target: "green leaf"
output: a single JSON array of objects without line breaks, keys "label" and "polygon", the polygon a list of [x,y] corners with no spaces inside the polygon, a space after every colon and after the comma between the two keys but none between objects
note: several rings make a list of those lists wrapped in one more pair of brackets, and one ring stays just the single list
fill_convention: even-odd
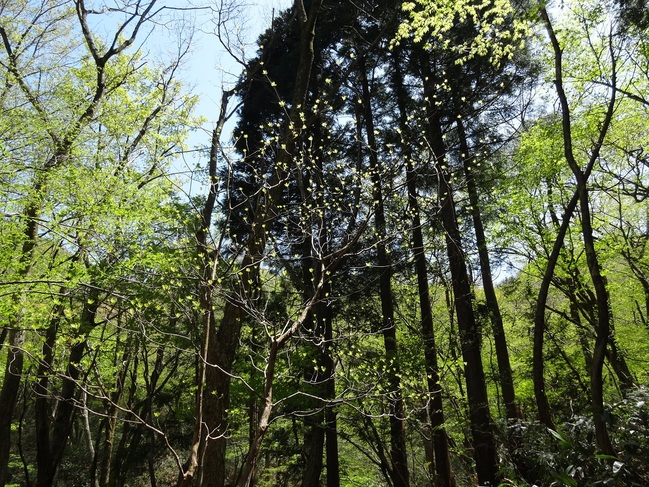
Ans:
[{"label": "green leaf", "polygon": [[559,481],[565,485],[569,486],[570,487],[578,487],[578,482],[567,474],[562,472],[554,473],[554,477]]},{"label": "green leaf", "polygon": [[595,454],[595,458],[605,460],[617,460],[617,457],[611,455],[603,454]]},{"label": "green leaf", "polygon": [[563,447],[568,448],[572,447],[572,443],[568,437],[564,434],[557,430],[552,430],[551,428],[547,428],[548,432],[555,438],[558,440],[560,446]]}]

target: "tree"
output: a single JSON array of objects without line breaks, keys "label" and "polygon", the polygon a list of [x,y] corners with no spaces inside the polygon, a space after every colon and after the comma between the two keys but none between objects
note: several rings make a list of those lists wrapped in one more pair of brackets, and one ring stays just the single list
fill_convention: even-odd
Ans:
[{"label": "tree", "polygon": [[595,347],[593,355],[591,378],[591,392],[593,400],[593,415],[598,445],[606,455],[615,455],[603,418],[603,398],[602,369],[611,325],[610,304],[606,281],[602,274],[599,260],[594,241],[590,209],[590,202],[587,181],[592,165],[596,161],[614,113],[616,103],[616,60],[613,46],[609,45],[611,68],[611,93],[598,136],[585,170],[578,163],[572,149],[572,141],[571,113],[563,83],[562,51],[546,10],[542,8],[540,12],[553,48],[555,59],[555,83],[561,107],[564,148],[565,157],[577,182],[576,194],[579,202],[581,227],[589,270],[595,291],[598,317]]},{"label": "tree", "polygon": [[[27,330],[44,330],[35,401],[38,485],[52,485],[69,438],[81,379],[80,363],[87,351],[87,339],[97,325],[101,305],[111,292],[105,293],[106,274],[130,255],[123,245],[130,237],[133,242],[143,241],[142,220],[124,218],[130,208],[162,202],[170,197],[171,188],[161,176],[175,147],[182,142],[192,99],[181,94],[174,75],[183,54],[166,66],[143,68],[139,51],[128,52],[154,13],[155,1],[124,14],[124,23],[118,24],[114,36],[102,41],[90,28],[88,17],[96,13],[79,0],[73,6],[45,2],[3,7],[0,34],[3,43],[2,67],[6,81],[3,93],[4,151],[15,174],[8,183],[14,186],[8,197],[3,233],[13,235],[16,252],[7,258],[11,264],[4,276],[12,284],[7,365],[0,401],[4,412],[0,424],[5,438],[9,438],[23,367],[25,350],[39,348],[38,336]],[[10,441],[5,441],[0,454],[0,481],[7,482]],[[58,354],[65,334],[73,339],[67,365],[61,371]],[[39,292],[49,297],[35,314],[26,312]],[[64,331],[64,324],[77,314],[76,329]],[[53,388],[59,379],[62,385],[55,395]],[[16,130],[27,122],[28,132]],[[54,408],[56,412],[53,423],[49,419]],[[15,117],[24,117],[17,126]],[[91,186],[101,181],[103,186]]]},{"label": "tree", "polygon": [[401,148],[406,164],[406,175],[409,207],[412,218],[412,249],[415,262],[421,319],[421,327],[424,345],[428,391],[431,396],[428,402],[428,414],[430,418],[434,449],[434,467],[437,485],[445,487],[455,485],[449,455],[448,437],[446,432],[438,360],[438,355],[433,322],[433,313],[430,301],[429,281],[422,227],[420,206],[417,191],[417,178],[413,150],[407,139],[411,134],[408,124],[408,96],[404,81],[404,77],[399,56],[394,55],[392,82],[397,99],[399,128]]}]

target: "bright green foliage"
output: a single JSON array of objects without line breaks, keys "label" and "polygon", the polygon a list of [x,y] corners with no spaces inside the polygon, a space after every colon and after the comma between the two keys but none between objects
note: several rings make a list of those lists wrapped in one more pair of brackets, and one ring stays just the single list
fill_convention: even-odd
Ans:
[{"label": "bright green foliage", "polygon": [[[520,19],[520,14],[509,0],[484,1],[466,0],[459,1],[449,0],[419,0],[412,2],[404,2],[402,8],[409,18],[400,24],[394,45],[399,45],[401,39],[412,38],[415,43],[424,43],[424,48],[428,50],[435,44],[439,44],[442,49],[454,51],[459,55],[455,63],[461,64],[476,57],[486,58],[495,65],[512,58],[517,50],[522,46],[529,34],[528,22]],[[459,24],[475,25],[477,32],[467,43],[454,44],[448,34]]]},{"label": "bright green foliage", "polygon": [[[177,336],[190,334],[186,325],[176,328],[180,316],[191,316],[193,299],[177,270],[189,259],[185,230],[182,226],[189,216],[186,208],[176,203],[177,181],[169,176],[170,168],[187,135],[195,98],[186,94],[174,77],[179,60],[157,65],[136,49],[128,50],[124,31],[112,45],[83,30],[72,5],[50,2],[2,6],[0,25],[4,48],[0,52],[2,85],[0,89],[2,166],[0,170],[0,199],[2,206],[0,261],[2,265],[0,309],[10,324],[26,332],[21,347],[26,353],[23,409],[45,397],[47,411],[57,410],[57,402],[78,401],[83,390],[83,412],[94,411],[106,417],[118,416],[116,405],[135,410],[146,419],[154,412],[137,404],[158,387],[148,382],[165,380],[156,369],[156,361],[177,367],[180,355],[173,347],[189,345],[187,340],[169,348]],[[29,465],[35,465],[35,448],[45,448],[30,427],[23,434],[32,442],[22,450]],[[125,376],[132,373],[132,392],[125,398]],[[55,439],[55,427],[46,424],[46,434]],[[78,381],[72,390],[65,388],[69,377]],[[73,471],[64,462],[61,466],[63,477]],[[155,416],[170,415],[163,405]],[[44,417],[50,425],[65,419]],[[174,292],[164,288],[163,283],[174,284]],[[78,461],[92,462],[92,458],[82,455]],[[100,424],[92,416],[91,427]]]}]

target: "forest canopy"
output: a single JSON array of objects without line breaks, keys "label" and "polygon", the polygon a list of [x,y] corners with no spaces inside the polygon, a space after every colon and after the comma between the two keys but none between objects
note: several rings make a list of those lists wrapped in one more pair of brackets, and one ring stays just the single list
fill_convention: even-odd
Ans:
[{"label": "forest canopy", "polygon": [[[649,484],[649,135],[649,25],[645,1],[389,0],[297,0],[287,9],[274,12],[252,49],[245,50],[238,21],[245,8],[232,2],[192,7],[150,1],[0,0],[0,486],[176,487],[350,486],[644,486]],[[207,132],[195,107],[204,104],[181,79],[193,52],[193,32],[213,26],[210,40],[237,70],[231,83],[210,95],[213,124]]]}]

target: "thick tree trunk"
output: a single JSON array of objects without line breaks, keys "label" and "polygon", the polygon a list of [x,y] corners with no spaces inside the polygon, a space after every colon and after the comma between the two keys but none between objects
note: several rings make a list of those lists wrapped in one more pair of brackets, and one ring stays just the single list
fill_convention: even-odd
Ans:
[{"label": "thick tree trunk", "polygon": [[[321,474],[323,467],[323,456],[326,433],[326,420],[327,400],[332,398],[328,397],[332,391],[327,382],[333,380],[328,362],[328,349],[323,344],[326,339],[326,328],[332,324],[327,315],[330,314],[325,302],[318,302],[314,308],[314,312],[306,322],[311,322],[311,329],[313,338],[320,343],[316,351],[316,366],[308,369],[306,378],[312,385],[308,386],[314,388],[313,394],[322,399],[312,401],[316,409],[305,418],[305,426],[307,430],[305,437],[305,445],[307,449],[305,472],[302,481],[302,487],[319,487]],[[314,271],[313,275],[320,281],[319,272],[315,272],[316,267],[312,267]],[[309,292],[305,301],[313,299],[312,292]],[[321,264],[314,264],[321,268]]]},{"label": "thick tree trunk", "polygon": [[[250,298],[257,281],[258,262],[254,261],[250,251],[243,256],[241,268],[245,274],[225,304],[222,319],[217,331],[213,307],[213,288],[216,275],[216,256],[210,247],[209,235],[213,211],[219,191],[217,169],[217,162],[222,130],[227,118],[227,103],[235,91],[223,92],[219,119],[212,136],[209,164],[209,193],[201,215],[200,229],[196,232],[197,250],[202,267],[199,288],[201,319],[202,346],[198,359],[198,388],[195,396],[196,408],[194,429],[190,453],[177,482],[178,487],[188,487],[195,483],[199,485],[222,487],[225,481],[225,461],[227,421],[226,414],[229,398],[230,373],[238,346],[246,299]],[[251,232],[251,247],[262,246],[264,241],[257,241],[259,226]]]},{"label": "thick tree trunk", "polygon": [[[338,452],[338,442],[337,421],[336,412],[333,406],[327,405],[325,411],[325,423],[326,431],[325,435],[326,445],[326,459],[327,487],[340,487],[340,470]],[[332,311],[327,303],[323,303],[325,308],[324,331],[324,362],[325,370],[324,374],[325,388],[325,399],[329,400],[333,400],[336,394],[335,387],[335,363],[332,354],[331,349],[333,337],[333,322]],[[325,287],[325,295],[329,290]]]},{"label": "thick tree trunk", "polygon": [[[206,332],[210,335],[205,360],[205,388],[202,395],[204,425],[201,429],[201,445],[199,449],[200,457],[200,480],[199,485],[207,487],[221,487],[225,485],[226,475],[225,463],[227,424],[227,409],[229,405],[230,372],[236,355],[244,316],[243,309],[245,303],[234,303],[229,301],[225,306],[224,315],[216,334],[212,325],[205,328]],[[249,270],[254,267],[248,256],[244,263]],[[210,312],[209,323],[214,323],[214,312]],[[243,295],[251,297],[252,290],[246,290]],[[254,275],[258,270],[255,265]],[[211,296],[210,303],[207,307],[211,308]],[[232,299],[242,299],[238,297]]]},{"label": "thick tree trunk", "polygon": [[[323,451],[326,457],[327,487],[339,487],[340,483],[336,413],[332,406],[327,403],[335,398],[334,360],[331,354],[332,328],[333,324],[331,308],[326,301],[319,301],[314,308],[314,316],[316,324],[314,338],[320,342],[317,352],[317,365],[315,369],[309,370],[310,378],[318,392],[317,411],[306,418],[305,425],[308,429],[305,439],[305,444],[308,448],[305,472],[302,482],[302,487],[317,487],[321,485],[320,479],[323,468]],[[332,293],[330,283],[325,283],[322,293],[326,295]],[[326,250],[326,243],[322,242],[322,248]],[[319,282],[322,276],[317,276]]]},{"label": "thick tree trunk", "polygon": [[[304,441],[306,453],[306,462],[301,487],[319,487],[323,463],[323,457],[325,437],[324,422],[324,410],[321,406],[321,400],[309,400],[314,409],[308,413],[304,420],[306,431]],[[323,363],[322,352],[318,349],[310,351],[316,354],[316,364],[306,368],[305,373],[306,386],[314,396],[324,399],[324,385],[320,376]],[[305,326],[314,340],[322,340],[322,324],[323,316],[319,313],[321,306],[317,304],[313,311],[307,319]],[[315,267],[309,267],[315,263],[310,259],[304,259],[308,267],[314,270],[313,275],[307,268],[305,274],[308,274],[308,287],[311,288],[311,276],[315,276]],[[305,293],[305,302],[312,298],[312,289]],[[304,240],[311,242],[310,238]],[[317,276],[318,282],[321,277]]]},{"label": "thick tree trunk", "polygon": [[325,435],[325,431],[323,427],[324,414],[318,413],[310,416],[304,425],[309,429],[305,439],[305,445],[308,449],[306,463],[305,472],[303,476],[301,486],[304,487],[319,487],[320,483],[320,477],[323,467],[323,458]]}]

